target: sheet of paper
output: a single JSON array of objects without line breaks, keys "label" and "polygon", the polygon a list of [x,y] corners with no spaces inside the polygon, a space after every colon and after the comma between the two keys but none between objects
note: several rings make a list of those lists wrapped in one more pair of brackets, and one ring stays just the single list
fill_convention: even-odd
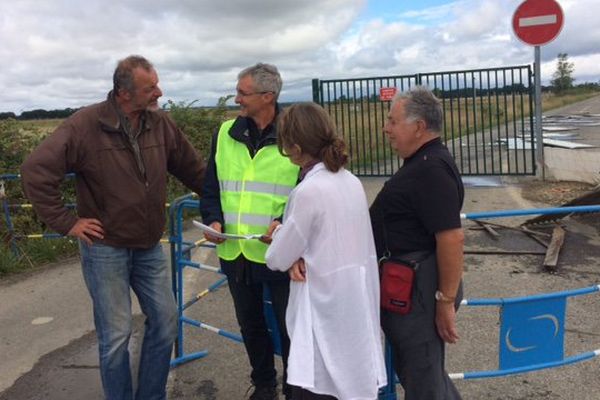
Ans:
[{"label": "sheet of paper", "polygon": [[210,233],[212,236],[223,239],[258,239],[264,235],[258,234],[243,235],[222,233],[215,230],[209,226],[202,223],[196,220],[192,220],[193,224],[202,231]]}]

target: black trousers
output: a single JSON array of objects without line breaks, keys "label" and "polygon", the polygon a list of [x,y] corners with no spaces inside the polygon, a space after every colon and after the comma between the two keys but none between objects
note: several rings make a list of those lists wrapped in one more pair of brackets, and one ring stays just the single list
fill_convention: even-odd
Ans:
[{"label": "black trousers", "polygon": [[337,398],[333,396],[327,395],[317,394],[296,386],[291,386],[291,394],[292,392],[291,400],[337,400]]},{"label": "black trousers", "polygon": [[[285,313],[287,306],[289,294],[289,280],[275,280],[255,283],[241,278],[239,274],[227,274],[229,290],[232,296],[236,315],[252,370],[251,375],[252,382],[256,386],[276,386],[276,372],[274,364],[274,347],[268,330],[264,313],[263,294],[263,284],[270,288],[272,305],[279,329],[282,350],[283,374],[283,393],[290,395],[290,390],[287,386],[287,364],[290,343],[285,324]],[[255,268],[268,268],[265,266],[255,266]]]}]

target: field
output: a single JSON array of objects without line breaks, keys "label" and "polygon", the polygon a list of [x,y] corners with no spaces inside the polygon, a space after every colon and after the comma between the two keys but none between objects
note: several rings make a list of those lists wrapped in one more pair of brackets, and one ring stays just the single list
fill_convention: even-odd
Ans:
[{"label": "field", "polygon": [[[475,132],[482,132],[491,127],[503,126],[523,131],[529,124],[529,119],[534,105],[529,103],[529,96],[521,93],[471,97],[442,98],[444,113],[443,139],[447,142]],[[389,102],[363,101],[341,101],[325,104],[325,108],[332,117],[352,150],[352,166],[356,170],[367,171],[389,160],[395,158],[385,140],[382,130],[390,104]],[[598,95],[598,91],[580,91],[558,96],[551,93],[544,93],[542,97],[542,110],[546,111],[589,98]]]}]

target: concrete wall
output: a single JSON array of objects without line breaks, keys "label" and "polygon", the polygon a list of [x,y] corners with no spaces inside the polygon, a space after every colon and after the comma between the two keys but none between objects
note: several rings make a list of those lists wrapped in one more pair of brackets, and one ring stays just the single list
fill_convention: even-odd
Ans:
[{"label": "concrete wall", "polygon": [[596,149],[566,149],[546,146],[544,149],[544,159],[546,167],[546,177],[551,180],[584,182],[594,184],[600,184],[600,152]]}]

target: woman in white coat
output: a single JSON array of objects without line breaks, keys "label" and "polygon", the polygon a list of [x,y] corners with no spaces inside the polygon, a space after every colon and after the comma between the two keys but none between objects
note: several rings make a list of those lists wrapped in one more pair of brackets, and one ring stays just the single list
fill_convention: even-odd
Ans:
[{"label": "woman in white coat", "polygon": [[343,167],[348,159],[344,141],[336,135],[334,126],[326,112],[313,102],[291,105],[280,117],[278,124],[278,145],[281,152],[302,168],[301,181],[289,197],[282,224],[276,230],[266,256],[267,267],[274,270],[288,271],[292,280],[286,318],[291,344],[288,366],[288,382],[292,387],[292,400],[308,399],[371,400],[377,398],[378,389],[386,384],[386,377],[379,324],[379,283],[377,262],[366,197],[360,181]]}]

